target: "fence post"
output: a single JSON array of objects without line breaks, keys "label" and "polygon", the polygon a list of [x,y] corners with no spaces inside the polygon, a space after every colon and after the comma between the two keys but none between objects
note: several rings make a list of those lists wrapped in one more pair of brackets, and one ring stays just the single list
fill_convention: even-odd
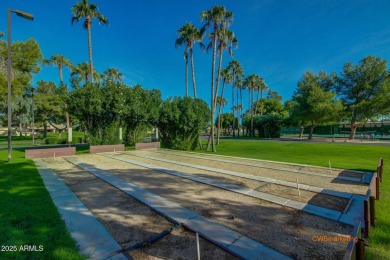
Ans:
[{"label": "fence post", "polygon": [[376,195],[376,200],[379,200],[380,198],[380,179],[377,174],[375,182],[376,186],[375,185]]},{"label": "fence post", "polygon": [[371,224],[374,228],[375,224],[375,198],[374,196],[370,196],[370,204],[369,202],[370,206],[370,226]]},{"label": "fence post", "polygon": [[380,171],[379,175],[381,175],[379,177],[381,182],[382,182],[382,178],[383,170],[384,162],[383,158],[380,158]]},{"label": "fence post", "polygon": [[365,238],[368,238],[370,229],[370,218],[369,213],[370,215],[369,206],[369,200],[367,197],[364,201],[364,223],[365,225],[364,230],[364,234]]},{"label": "fence post", "polygon": [[356,245],[356,259],[359,260],[364,260],[365,258],[365,248],[364,239],[360,239],[359,237],[357,244]]}]

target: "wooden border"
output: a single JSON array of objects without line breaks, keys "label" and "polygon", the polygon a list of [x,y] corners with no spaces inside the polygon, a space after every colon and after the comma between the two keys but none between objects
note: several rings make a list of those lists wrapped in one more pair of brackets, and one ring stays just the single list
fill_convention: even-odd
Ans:
[{"label": "wooden border", "polygon": [[119,144],[117,145],[102,145],[90,146],[90,154],[102,153],[107,152],[113,152],[124,151],[124,144]]},{"label": "wooden border", "polygon": [[[360,243],[363,241],[359,238],[361,237],[361,232],[362,224],[360,221],[356,221],[353,231],[351,235],[351,241],[349,241],[347,245],[347,249],[343,259],[346,260],[352,260],[361,259],[362,253],[364,256],[364,250],[365,250],[364,246],[364,242]],[[360,240],[356,242],[358,243],[355,243],[355,239],[359,239]]]},{"label": "wooden border", "polygon": [[62,147],[60,148],[51,148],[39,149],[35,149],[25,150],[25,158],[29,158],[33,159],[38,158],[49,158],[54,157],[69,156],[76,155],[76,148],[74,147]]},{"label": "wooden border", "polygon": [[147,143],[136,143],[135,145],[135,149],[138,150],[147,149],[160,148],[160,142],[151,142]]}]

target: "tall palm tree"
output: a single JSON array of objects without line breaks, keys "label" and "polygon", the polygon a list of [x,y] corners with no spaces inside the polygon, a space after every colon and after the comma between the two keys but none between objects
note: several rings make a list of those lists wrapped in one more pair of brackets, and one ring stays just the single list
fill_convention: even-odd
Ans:
[{"label": "tall palm tree", "polygon": [[232,79],[232,111],[234,120],[233,121],[233,137],[235,137],[235,130],[234,132],[235,127],[234,108],[234,89],[236,86],[236,85],[235,81],[241,77],[243,76],[243,70],[241,64],[236,60],[231,60],[227,66],[227,68],[231,71]]},{"label": "tall palm tree", "polygon": [[192,80],[194,95],[195,99],[197,96],[196,88],[195,71],[194,66],[193,47],[198,41],[202,50],[204,47],[202,43],[203,38],[204,34],[204,30],[199,30],[191,23],[188,22],[178,30],[178,37],[175,43],[175,47],[177,48],[183,45],[186,47],[184,54],[184,58],[186,63],[186,96],[188,96],[188,55],[190,56],[191,62]]},{"label": "tall palm tree", "polygon": [[218,112],[217,119],[218,117],[217,126],[217,145],[219,144],[219,140],[221,128],[221,107],[223,107],[226,103],[227,105],[227,100],[221,96],[218,96],[216,99],[216,103],[219,109],[218,108]]},{"label": "tall palm tree", "polygon": [[[223,81],[221,94],[220,98],[223,99],[224,99],[224,95],[225,83],[230,83],[231,81],[231,77],[230,70],[227,68],[226,68],[222,70],[221,74]],[[220,125],[218,122],[217,139],[217,144],[219,144],[220,129]],[[218,113],[217,117],[220,122],[221,108],[224,104],[223,104],[219,106]],[[227,105],[227,102],[226,103]]]},{"label": "tall palm tree", "polygon": [[[205,24],[203,28],[207,28],[211,26],[213,27],[213,53],[212,60],[211,83],[211,107],[212,105],[211,114],[211,122],[215,121],[214,120],[215,104],[214,100],[215,98],[215,67],[217,47],[218,33],[219,26],[223,23],[225,24],[225,28],[233,19],[233,13],[226,10],[225,6],[215,6],[210,10],[201,12],[200,17],[201,21],[205,21]],[[211,139],[212,151],[216,153],[214,134],[214,125],[212,122],[211,127]],[[208,142],[207,149],[208,151],[210,147],[210,142]]]},{"label": "tall palm tree", "polygon": [[[258,94],[257,98],[256,103],[257,104],[259,103],[259,94],[260,92],[260,114],[262,117],[263,113],[263,91],[265,91],[268,87],[262,78],[261,77],[261,81],[257,87],[256,91],[257,90],[258,91],[257,94]],[[257,113],[257,105],[256,106],[255,111],[255,116]]]},{"label": "tall palm tree", "polygon": [[110,68],[106,70],[102,73],[102,77],[107,83],[107,81],[116,82],[122,83],[123,78],[123,74],[118,70],[115,68]]},{"label": "tall palm tree", "polygon": [[104,15],[99,12],[96,4],[89,4],[87,0],[82,0],[72,7],[72,11],[73,15],[72,20],[72,25],[75,21],[79,22],[81,19],[85,18],[83,26],[88,32],[88,44],[90,73],[92,83],[94,80],[94,75],[93,71],[94,71],[92,55],[92,46],[91,31],[92,19],[97,19],[99,22],[99,24],[108,24],[108,19]]},{"label": "tall palm tree", "polygon": [[59,67],[58,68],[59,72],[60,82],[63,83],[63,67],[67,67],[70,69],[74,68],[73,67],[73,65],[70,60],[61,55],[57,54],[59,55],[52,55],[50,59],[44,59],[43,62],[44,65],[53,66]]},{"label": "tall palm tree", "polygon": [[254,91],[255,89],[259,89],[259,87],[261,84],[262,80],[259,76],[255,74],[250,74],[244,81],[244,85],[249,89],[250,103],[251,124],[251,131],[250,136],[253,137],[254,135],[253,122],[253,118],[254,114],[253,107]]}]

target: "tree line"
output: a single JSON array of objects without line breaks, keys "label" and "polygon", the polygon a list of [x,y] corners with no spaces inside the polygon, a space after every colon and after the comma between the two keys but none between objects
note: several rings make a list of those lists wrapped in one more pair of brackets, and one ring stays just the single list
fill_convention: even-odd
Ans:
[{"label": "tree line", "polygon": [[[367,56],[357,64],[346,63],[340,74],[321,72],[316,74],[310,71],[306,72],[298,83],[292,98],[283,103],[280,95],[268,87],[263,78],[256,74],[244,75],[244,71],[239,61],[233,58],[223,67],[223,55],[226,50],[233,57],[233,50],[238,46],[238,39],[229,28],[233,21],[233,13],[222,6],[216,6],[199,14],[203,25],[199,30],[192,23],[187,23],[177,31],[178,37],[175,42],[176,47],[184,46],[185,76],[185,98],[176,97],[163,101],[159,89],[145,90],[140,85],[126,86],[123,81],[123,74],[113,67],[100,74],[93,68],[91,35],[90,31],[92,20],[96,19],[101,23],[108,23],[108,19],[98,11],[97,6],[84,0],[72,7],[72,22],[84,20],[83,25],[88,33],[88,47],[89,63],[85,62],[75,65],[63,55],[53,55],[48,59],[43,58],[38,44],[33,38],[23,42],[13,43],[11,47],[12,67],[12,94],[13,126],[23,133],[30,126],[34,115],[36,121],[42,124],[46,135],[47,125],[65,122],[65,127],[60,132],[70,127],[79,125],[85,132],[89,143],[99,144],[119,142],[118,127],[123,127],[125,131],[125,141],[130,144],[142,140],[152,127],[160,127],[163,145],[180,149],[195,149],[200,143],[199,134],[207,128],[211,129],[207,148],[216,151],[215,145],[219,143],[220,131],[232,129],[233,136],[241,134],[254,137],[256,129],[260,137],[280,137],[280,126],[300,126],[302,130],[310,126],[310,139],[316,126],[347,121],[351,127],[351,139],[355,134],[357,125],[361,122],[374,119],[389,112],[390,74],[385,60],[379,57]],[[203,51],[212,51],[211,68],[211,107],[197,97],[193,48],[197,43]],[[0,119],[4,125],[6,121],[6,78],[7,46],[5,41],[0,41]],[[38,81],[35,88],[31,86],[33,76],[40,72],[41,66],[57,66],[59,74],[59,85],[49,81]],[[223,108],[228,104],[225,96],[226,88],[229,84],[231,88],[231,113],[223,113]],[[63,80],[63,68],[70,69],[70,87]],[[193,98],[189,98],[189,65],[191,69]],[[248,101],[243,100],[243,91],[248,91]],[[206,33],[209,44],[203,44]]]}]

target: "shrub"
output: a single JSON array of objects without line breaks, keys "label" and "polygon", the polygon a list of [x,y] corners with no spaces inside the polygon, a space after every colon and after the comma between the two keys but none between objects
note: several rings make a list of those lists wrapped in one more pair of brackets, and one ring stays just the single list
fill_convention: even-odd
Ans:
[{"label": "shrub", "polygon": [[48,144],[57,144],[58,140],[58,138],[56,137],[48,137],[45,139],[45,143]]},{"label": "shrub", "polygon": [[207,104],[202,99],[194,99],[187,97],[184,98],[177,97],[171,98],[163,102],[160,114],[158,126],[160,131],[160,138],[163,146],[169,148],[183,150],[195,150],[199,141],[200,134],[207,126],[209,118],[210,110]]}]

